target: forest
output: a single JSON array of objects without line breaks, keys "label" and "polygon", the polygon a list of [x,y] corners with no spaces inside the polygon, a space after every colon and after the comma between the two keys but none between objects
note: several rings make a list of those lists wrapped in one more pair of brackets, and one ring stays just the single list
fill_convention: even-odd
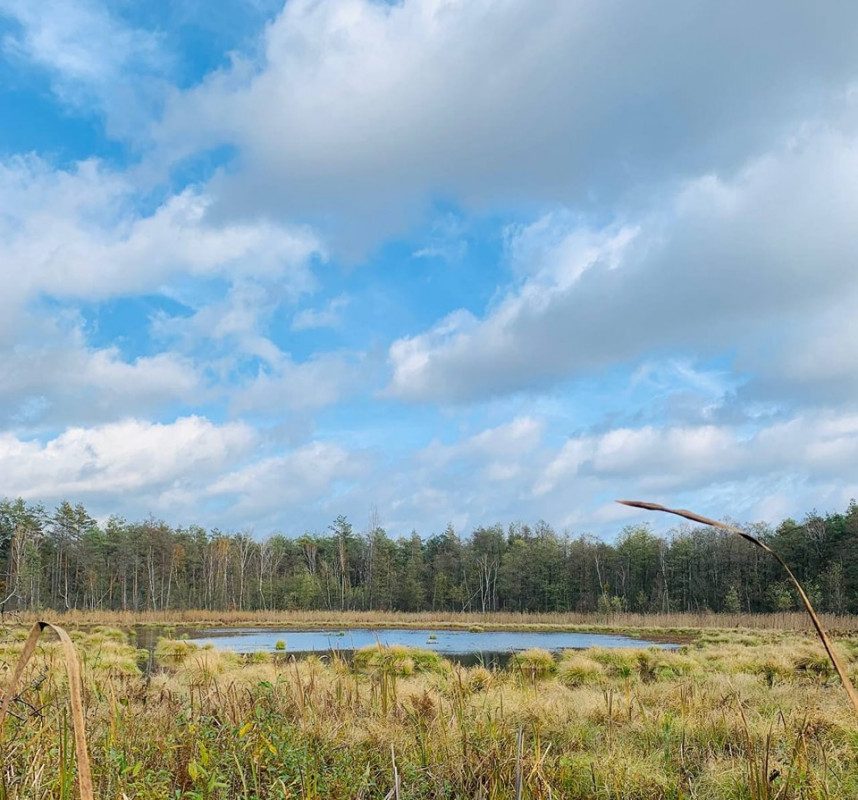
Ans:
[{"label": "forest", "polygon": [[[597,611],[602,612],[764,612],[792,610],[797,601],[777,564],[741,538],[715,528],[681,525],[659,536],[647,525],[625,526],[610,543],[585,534],[556,531],[546,523],[479,526],[463,536],[450,525],[443,532],[392,537],[373,519],[359,532],[341,515],[324,531],[294,535],[276,534],[264,539],[195,526],[175,528],[154,518],[131,523],[115,515],[99,526],[82,504],[61,503],[53,512],[19,499],[0,501],[0,609],[3,613],[37,609],[152,611],[176,609],[239,610],[275,610],[292,609],[511,612]],[[843,513],[809,513],[800,521],[785,519],[774,528],[760,523],[746,527],[783,557],[802,582],[817,609],[834,613],[858,612],[858,506],[853,500]]]}]

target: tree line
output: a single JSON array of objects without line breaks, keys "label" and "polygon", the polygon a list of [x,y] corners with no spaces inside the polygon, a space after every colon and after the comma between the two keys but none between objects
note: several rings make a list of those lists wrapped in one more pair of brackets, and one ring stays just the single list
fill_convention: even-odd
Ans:
[{"label": "tree line", "polygon": [[[545,522],[477,527],[463,537],[452,526],[424,538],[416,532],[393,539],[374,516],[361,532],[341,515],[325,531],[292,536],[277,534],[260,541],[245,533],[229,533],[197,526],[174,527],[154,518],[131,523],[115,515],[99,526],[82,505],[63,502],[53,511],[18,499],[0,501],[0,611],[77,609],[138,611],[179,609],[238,610],[322,609],[341,610],[525,611],[748,612],[785,611],[796,607],[796,598],[775,563],[739,537],[717,529],[682,525],[658,536],[646,525],[625,526],[611,544],[591,536],[558,532]],[[836,613],[858,612],[858,505],[853,501],[844,513],[809,513],[800,521],[785,519],[776,528],[759,524],[748,527],[791,565],[818,609]]]}]

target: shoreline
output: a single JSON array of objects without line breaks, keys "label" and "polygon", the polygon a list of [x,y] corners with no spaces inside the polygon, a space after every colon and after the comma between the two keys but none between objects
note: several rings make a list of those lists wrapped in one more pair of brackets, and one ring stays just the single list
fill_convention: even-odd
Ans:
[{"label": "shoreline", "polygon": [[[485,614],[440,612],[294,611],[209,611],[205,610],[114,612],[73,610],[61,613],[46,611],[37,613],[7,614],[0,621],[0,627],[28,626],[42,618],[71,629],[88,629],[101,626],[122,628],[126,630],[163,629],[170,631],[203,631],[215,628],[250,628],[304,631],[358,628],[378,630],[395,628],[479,632],[535,632],[615,634],[658,642],[691,643],[704,632],[813,633],[810,620],[802,613],[764,614],[642,614],[620,613],[609,616],[577,613],[523,614],[504,612]],[[858,617],[823,615],[823,626],[835,639],[858,633]]]}]

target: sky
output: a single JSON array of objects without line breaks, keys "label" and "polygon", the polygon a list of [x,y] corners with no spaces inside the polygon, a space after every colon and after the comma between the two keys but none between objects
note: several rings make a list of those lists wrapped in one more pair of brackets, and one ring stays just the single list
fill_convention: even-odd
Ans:
[{"label": "sky", "polygon": [[672,524],[614,504],[620,496],[685,507],[710,516],[775,524],[788,515],[843,510],[858,493],[858,8],[855,2],[644,0],[285,0],[0,0],[0,496],[45,503],[82,502],[97,519],[115,514],[266,535],[321,530],[342,513],[361,531],[374,513],[392,535],[544,519],[561,531],[612,538],[624,525],[650,520],[658,531]]}]

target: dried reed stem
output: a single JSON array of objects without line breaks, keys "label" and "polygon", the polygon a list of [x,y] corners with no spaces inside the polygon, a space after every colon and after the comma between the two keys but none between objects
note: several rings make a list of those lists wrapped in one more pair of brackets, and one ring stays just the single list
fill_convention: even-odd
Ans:
[{"label": "dried reed stem", "polygon": [[82,696],[82,682],[80,665],[74,645],[66,631],[60,627],[44,621],[37,621],[31,630],[23,651],[18,661],[10,683],[6,690],[0,710],[0,742],[3,737],[3,724],[10,705],[14,697],[18,683],[28,662],[34,653],[39,638],[44,628],[49,628],[55,632],[61,641],[68,677],[77,764],[78,781],[81,800],[94,800],[94,795],[84,723]]},{"label": "dried reed stem", "polygon": [[841,680],[857,715],[858,713],[858,695],[827,635],[811,603],[799,581],[782,558],[760,539],[740,529],[683,509],[672,509],[658,504],[641,501],[619,500],[617,502],[632,507],[673,514],[698,523],[718,528],[739,535],[773,557],[786,572],[797,591],[826,651],[829,658]]}]

